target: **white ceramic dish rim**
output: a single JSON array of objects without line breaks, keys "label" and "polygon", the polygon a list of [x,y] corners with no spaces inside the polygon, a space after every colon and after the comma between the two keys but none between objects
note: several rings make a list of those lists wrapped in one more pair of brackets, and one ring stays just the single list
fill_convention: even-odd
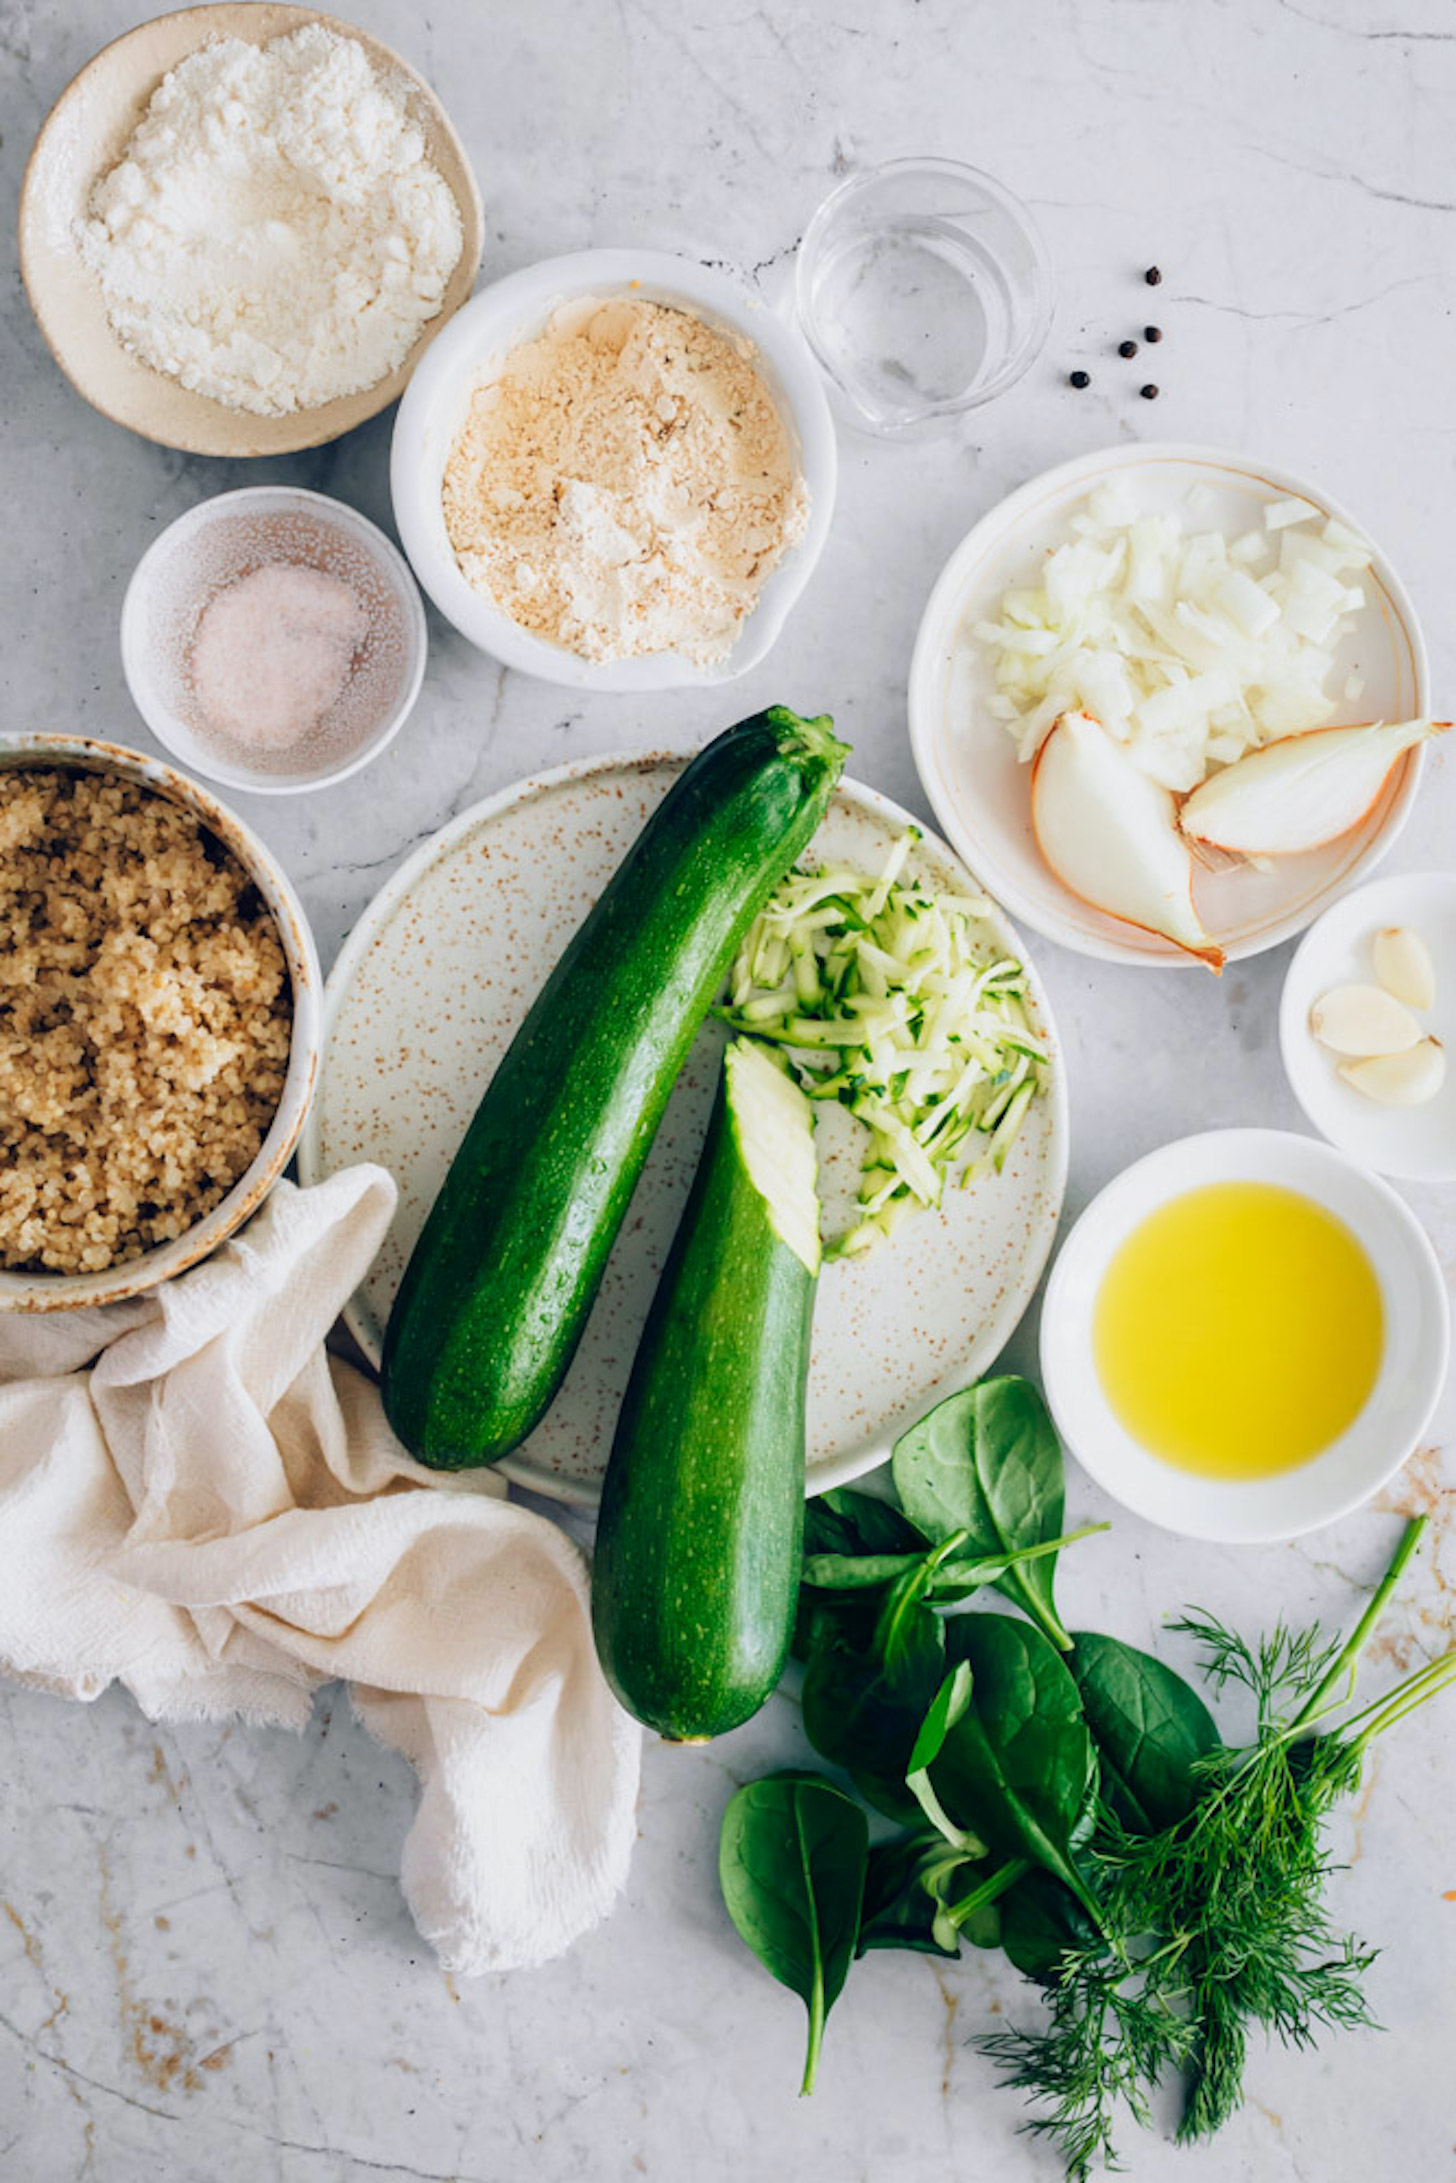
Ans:
[{"label": "white ceramic dish rim", "polygon": [[288,1067],[279,1107],[253,1162],[223,1200],[201,1221],[179,1237],[121,1265],[92,1274],[64,1275],[0,1270],[0,1311],[37,1313],[98,1305],[139,1295],[189,1268],[210,1254],[259,1207],[293,1155],[310,1106],[319,1063],[322,975],[314,937],[294,886],[272,853],[235,813],[170,765],[139,752],[94,738],[36,733],[0,737],[0,766],[49,766],[117,774],[141,782],[190,810],[236,854],[257,885],[278,927],[292,986],[294,1015]]},{"label": "white ceramic dish rim", "polygon": [[[303,794],[343,781],[365,768],[392,743],[417,703],[428,659],[428,624],[419,588],[404,556],[378,525],[346,503],[314,490],[280,485],[245,486],[196,503],[165,528],[141,556],[128,583],[120,616],[120,646],[124,678],[136,708],[157,740],[187,767],[226,787],[252,794],[279,796]],[[158,699],[150,679],[144,630],[149,590],[167,554],[220,518],[252,512],[285,514],[303,506],[356,540],[396,580],[404,606],[411,657],[410,671],[397,707],[373,736],[341,763],[301,778],[253,772],[213,755]]]},{"label": "white ceramic dish rim", "polygon": [[[519,802],[617,768],[687,763],[698,746],[679,745],[588,756],[519,780],[463,811],[412,852],[365,907],[342,946],[324,986],[319,1033],[320,1066],[325,1066],[340,1008],[356,971],[379,931],[433,860],[471,830]],[[1070,1115],[1065,1059],[1047,993],[1038,973],[998,903],[994,911],[1015,939],[1052,1062],[1045,1092],[1050,1119],[1044,1212],[1019,1283],[1006,1288],[978,1329],[976,1347],[985,1353],[987,1367],[1004,1347],[1025,1312],[1050,1258],[1064,1200],[1070,1152]],[[598,1498],[577,1480],[544,1473],[509,1456],[492,1467],[511,1482],[550,1499],[589,1509]],[[888,1459],[889,1443],[870,1453],[830,1459],[810,1467],[805,1493],[818,1494],[852,1482]],[[894,801],[866,785],[842,776],[836,792],[895,828],[917,822]],[[299,1177],[307,1186],[325,1178],[321,1139],[322,1102],[316,1102],[306,1116],[298,1144]],[[375,1371],[380,1367],[380,1349],[353,1296],[341,1312],[346,1325]],[[958,863],[959,858],[921,825],[927,844]]]},{"label": "white ceramic dish rim", "polygon": [[[1227,1544],[1268,1544],[1304,1535],[1355,1511],[1395,1475],[1416,1448],[1440,1398],[1449,1359],[1449,1312],[1440,1268],[1430,1241],[1403,1200],[1380,1179],[1321,1140],[1276,1130],[1245,1128],[1206,1132],[1166,1144],[1124,1169],[1083,1210],[1058,1254],[1043,1306],[1040,1361],[1047,1400],[1062,1436],[1083,1467],[1106,1492],[1137,1515],[1183,1536]],[[1366,1250],[1381,1286],[1388,1336],[1376,1387],[1360,1415],[1336,1442],[1306,1463],[1269,1479],[1224,1482],[1181,1470],[1147,1453],[1121,1425],[1103,1391],[1092,1351],[1092,1314],[1100,1281],[1115,1250],[1148,1214],[1191,1189],[1226,1180],[1268,1181],[1302,1192],[1344,1220]],[[1393,1321],[1392,1294],[1401,1281],[1409,1317]],[[1395,1412],[1395,1430],[1376,1410]]]},{"label": "white ceramic dish rim", "polygon": [[[1400,1180],[1436,1182],[1456,1180],[1456,1120],[1449,1127],[1450,1153],[1440,1160],[1423,1159],[1411,1152],[1410,1110],[1376,1107],[1363,1101],[1371,1126],[1360,1140],[1339,1130],[1339,1103],[1360,1096],[1344,1092],[1335,1074],[1336,1057],[1319,1048],[1308,1027],[1308,1011],[1326,984],[1314,974],[1332,924],[1368,918],[1371,928],[1394,922],[1421,927],[1421,918],[1406,907],[1415,892],[1435,889],[1450,897],[1456,915],[1456,871],[1437,871],[1391,874],[1341,896],[1310,927],[1286,970],[1279,1008],[1279,1036],[1282,1061],[1289,1086],[1311,1126],[1347,1157]],[[1318,1072],[1328,1078],[1329,1103],[1309,1094]],[[1369,1145],[1378,1128],[1385,1137],[1377,1157]],[[1446,1102],[1456,1100],[1456,1087],[1449,1079],[1441,1096]]]},{"label": "white ceramic dish rim", "polygon": [[[1181,462],[1236,471],[1294,497],[1303,498],[1362,537],[1372,551],[1372,569],[1409,641],[1415,687],[1414,716],[1424,716],[1430,710],[1430,669],[1425,637],[1404,583],[1367,528],[1338,501],[1283,466],[1195,442],[1145,442],[1118,448],[1098,448],[1038,474],[988,510],[953,550],[932,589],[919,625],[910,668],[908,709],[911,748],[920,782],[947,840],[962,859],[987,867],[986,844],[970,845],[935,755],[941,734],[939,687],[946,647],[959,627],[970,579],[992,529],[1003,540],[1021,515],[1039,507],[1049,497],[1104,471]],[[1016,921],[1075,952],[1099,960],[1154,969],[1200,969],[1200,965],[1184,951],[1139,937],[1131,926],[1126,940],[1086,929],[1048,911],[1000,868],[986,871],[986,884]],[[1324,898],[1304,905],[1226,947],[1230,963],[1260,954],[1303,931],[1326,905],[1370,874],[1389,853],[1409,817],[1424,771],[1426,752],[1421,745],[1407,755],[1405,771],[1384,823],[1350,867],[1331,884]]]},{"label": "white ceramic dish rim", "polygon": [[[739,280],[686,257],[658,251],[604,248],[543,260],[482,288],[444,327],[425,353],[400,403],[391,449],[391,489],[397,528],[416,577],[439,610],[465,638],[507,666],[563,686],[620,692],[712,685],[739,678],[766,657],[813,572],[828,535],[836,495],[837,449],[833,422],[814,357],[800,332],[782,321]],[[522,629],[468,582],[458,567],[444,523],[440,492],[446,461],[474,389],[511,348],[538,332],[558,305],[598,293],[678,305],[750,341],[767,366],[770,386],[792,427],[810,503],[806,534],[771,573],[727,661],[704,669],[672,653],[594,664]]]}]

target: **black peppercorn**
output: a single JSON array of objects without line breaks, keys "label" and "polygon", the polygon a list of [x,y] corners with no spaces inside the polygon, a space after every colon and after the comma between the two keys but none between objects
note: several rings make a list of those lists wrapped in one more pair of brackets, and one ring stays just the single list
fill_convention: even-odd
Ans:
[{"label": "black peppercorn", "polygon": [[1160,284],[1163,277],[1159,268],[1155,265],[1147,269],[1144,276],[1146,284],[1150,286],[1156,286]]},{"label": "black peppercorn", "polygon": [[1118,347],[1118,355],[1123,358],[1131,358],[1136,356],[1138,352],[1138,344],[1135,340],[1127,339],[1120,343]]},{"label": "black peppercorn", "polygon": [[1150,325],[1144,328],[1144,340],[1151,344],[1155,344],[1161,341],[1163,337],[1162,329],[1155,325]]},{"label": "black peppercorn", "polygon": [[1075,370],[1069,374],[1069,382],[1074,388],[1083,389],[1090,385],[1090,374],[1084,370]]},{"label": "black peppercorn", "polygon": [[1153,383],[1146,383],[1139,390],[1141,397],[1147,400],[1157,399],[1160,391],[1158,386]]}]

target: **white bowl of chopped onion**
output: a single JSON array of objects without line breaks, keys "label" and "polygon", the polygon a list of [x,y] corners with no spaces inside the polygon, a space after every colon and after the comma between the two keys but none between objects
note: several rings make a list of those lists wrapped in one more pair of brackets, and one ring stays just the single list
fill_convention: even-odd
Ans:
[{"label": "white bowl of chopped onion", "polygon": [[[1194,964],[1186,948],[1083,900],[1045,861],[1032,821],[1031,762],[1061,712],[1092,713],[1175,802],[1255,749],[1328,725],[1409,720],[1429,712],[1429,663],[1414,609],[1397,575],[1360,527],[1322,491],[1275,466],[1193,445],[1143,445],[1098,451],[1043,474],[1006,499],[964,538],[939,577],[922,620],[910,676],[909,717],[914,758],[928,798],[955,849],[1016,918],[1071,949],[1100,959],[1163,968]],[[1254,861],[1196,849],[1193,892],[1203,926],[1225,961],[1251,956],[1292,937],[1391,847],[1418,791],[1424,752],[1418,745],[1398,758],[1356,825],[1316,847]]]}]

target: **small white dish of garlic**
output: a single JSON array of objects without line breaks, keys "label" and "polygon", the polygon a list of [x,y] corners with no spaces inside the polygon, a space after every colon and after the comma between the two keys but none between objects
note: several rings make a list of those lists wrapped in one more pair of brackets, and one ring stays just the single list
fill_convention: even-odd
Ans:
[{"label": "small white dish of garlic", "polygon": [[1376,1170],[1402,1179],[1456,1179],[1456,1015],[1456,872],[1397,875],[1371,884],[1337,901],[1305,935],[1286,976],[1280,1011],[1280,1045],[1291,1088],[1312,1125],[1329,1141]]}]

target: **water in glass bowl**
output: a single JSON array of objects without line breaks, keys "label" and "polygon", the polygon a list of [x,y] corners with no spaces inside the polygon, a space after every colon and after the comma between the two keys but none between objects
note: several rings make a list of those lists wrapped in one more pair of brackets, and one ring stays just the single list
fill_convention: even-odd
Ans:
[{"label": "water in glass bowl", "polygon": [[897,161],[844,183],[820,208],[801,245],[798,275],[799,312],[811,344],[854,421],[873,431],[895,435],[938,427],[1012,383],[1040,348],[1051,314],[1051,274],[1039,237],[1025,210],[988,178],[947,161]]}]

